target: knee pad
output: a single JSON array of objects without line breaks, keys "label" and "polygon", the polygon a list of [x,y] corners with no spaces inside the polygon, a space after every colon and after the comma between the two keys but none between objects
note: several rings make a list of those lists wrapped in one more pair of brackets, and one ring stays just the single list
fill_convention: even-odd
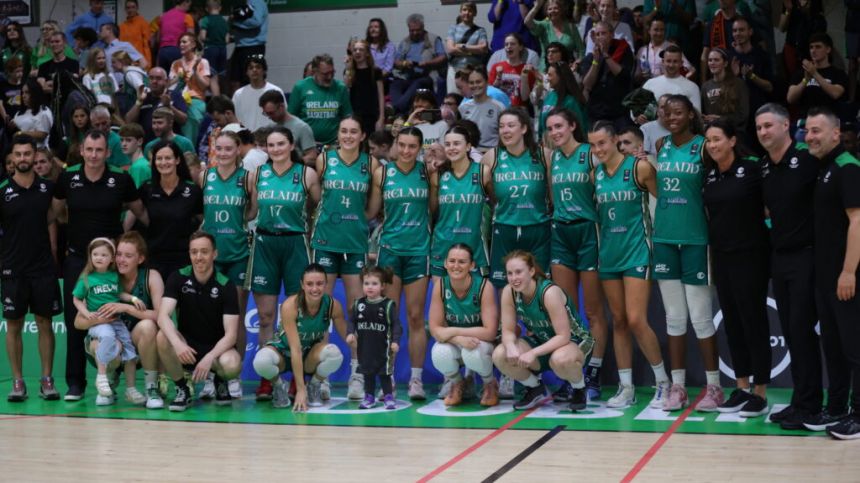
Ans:
[{"label": "knee pad", "polygon": [[338,347],[333,344],[327,344],[320,352],[320,359],[315,372],[320,378],[324,378],[337,370],[341,365],[343,361],[343,355]]},{"label": "knee pad", "polygon": [[712,302],[712,294],[710,286],[686,285],[684,287],[692,325],[695,331],[697,338],[702,339],[708,338],[714,335],[716,331],[713,321]]},{"label": "knee pad", "polygon": [[458,373],[460,366],[459,360],[461,355],[460,348],[452,344],[438,342],[433,345],[431,352],[431,357],[434,367],[447,377],[450,377]]},{"label": "knee pad", "polygon": [[686,334],[688,310],[686,297],[684,287],[680,280],[658,280],[666,316],[667,332],[668,336],[682,336]]},{"label": "knee pad", "polygon": [[487,342],[481,341],[477,348],[471,349],[462,349],[462,358],[465,366],[480,375],[484,379],[492,377],[493,363],[492,359],[493,345]]},{"label": "knee pad", "polygon": [[278,364],[280,360],[279,356],[275,350],[268,348],[261,348],[256,354],[253,361],[253,366],[256,373],[265,379],[270,380],[278,376],[280,372]]}]

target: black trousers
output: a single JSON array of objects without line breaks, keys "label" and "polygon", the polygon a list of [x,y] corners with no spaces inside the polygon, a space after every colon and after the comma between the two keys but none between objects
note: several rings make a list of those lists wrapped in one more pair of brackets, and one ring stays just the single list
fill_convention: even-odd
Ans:
[{"label": "black trousers", "polygon": [[772,282],[782,330],[791,356],[791,373],[794,390],[790,404],[813,415],[821,410],[823,398],[821,352],[818,336],[815,331],[817,320],[814,283],[814,252],[811,246],[803,249],[784,252],[774,252],[772,256]]},{"label": "black trousers", "polygon": [[[829,377],[828,399],[827,410],[832,414],[843,414],[846,409],[852,383],[854,389],[850,404],[856,414],[860,411],[860,294],[856,294],[850,301],[838,301],[834,287],[816,287],[816,299],[821,326],[821,335],[824,349],[825,361]],[[837,273],[832,279],[839,278]]]},{"label": "black trousers", "polygon": [[726,331],[734,371],[737,378],[753,376],[755,384],[766,384],[770,383],[771,357],[770,333],[766,306],[769,275],[769,250],[755,250],[740,252],[722,252],[713,249],[713,273]]},{"label": "black trousers", "polygon": [[74,304],[72,291],[86,263],[85,257],[75,253],[69,253],[63,262],[63,295],[65,323],[67,332],[66,364],[65,375],[67,386],[76,386],[82,389],[86,389],[86,364],[84,342],[87,331],[74,328],[75,318],[78,312]]}]

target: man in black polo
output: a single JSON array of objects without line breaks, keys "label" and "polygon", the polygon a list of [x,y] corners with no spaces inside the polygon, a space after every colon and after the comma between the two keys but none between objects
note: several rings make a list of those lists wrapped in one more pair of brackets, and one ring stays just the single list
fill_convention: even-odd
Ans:
[{"label": "man in black polo", "polygon": [[[833,112],[825,108],[813,108],[807,113],[806,124],[809,152],[822,162],[814,197],[815,235],[815,273],[816,299],[828,372],[843,374],[850,378],[851,384],[846,384],[839,393],[829,392],[830,399],[827,432],[837,439],[860,439],[860,298],[856,292],[856,283],[860,258],[860,161],[845,151],[840,141],[840,120]],[[850,385],[854,388],[851,404],[852,414],[845,416]]]},{"label": "man in black polo", "polygon": [[106,133],[92,129],[84,137],[80,150],[84,163],[68,168],[60,174],[54,194],[53,208],[58,214],[65,205],[68,211],[68,226],[67,230],[68,252],[63,268],[63,289],[67,334],[66,379],[68,389],[64,400],[77,401],[83,397],[86,385],[84,339],[86,332],[75,328],[74,322],[77,311],[73,303],[72,290],[87,260],[87,246],[92,239],[98,237],[117,238],[123,231],[120,220],[122,211],[127,208],[145,224],[149,222],[132,179],[125,171],[105,164],[109,154]]},{"label": "man in black polo", "polygon": [[790,120],[788,111],[780,104],[768,103],[759,108],[755,114],[757,138],[768,153],[762,158],[763,189],[765,205],[769,211],[772,225],[771,233],[772,255],[771,269],[772,283],[783,333],[791,355],[791,371],[794,390],[791,403],[787,408],[770,416],[771,420],[785,429],[804,429],[803,423],[816,424],[822,417],[822,403],[823,399],[820,346],[815,329],[817,318],[814,294],[814,235],[813,198],[819,165],[818,160],[810,155],[805,145],[793,143],[789,130]]},{"label": "man in black polo", "polygon": [[56,245],[49,235],[49,224],[53,224],[52,204],[54,185],[51,181],[38,177],[33,170],[36,146],[33,138],[24,134],[13,137],[11,154],[14,164],[14,174],[0,183],[0,222],[3,228],[2,244],[0,250],[0,293],[3,305],[3,315],[7,321],[6,347],[13,378],[13,388],[8,397],[9,402],[22,402],[28,397],[22,374],[22,333],[25,315],[28,311],[34,314],[38,330],[38,345],[42,369],[39,396],[47,400],[59,399],[52,375],[55,338],[52,327],[52,316],[61,313],[60,293],[55,263]]},{"label": "man in black polo", "polygon": [[[165,290],[158,316],[159,331],[157,337],[159,357],[176,386],[176,396],[169,406],[170,411],[183,411],[191,404],[191,396],[183,369],[191,370],[194,383],[204,381],[211,370],[215,373],[216,405],[228,405],[232,401],[226,381],[237,377],[241,371],[241,357],[234,347],[239,327],[238,299],[235,285],[225,276],[215,271],[213,262],[217,256],[214,237],[206,232],[198,231],[191,235],[189,245],[190,265],[172,273],[167,279]],[[172,316],[175,312],[177,321],[174,327]]]}]

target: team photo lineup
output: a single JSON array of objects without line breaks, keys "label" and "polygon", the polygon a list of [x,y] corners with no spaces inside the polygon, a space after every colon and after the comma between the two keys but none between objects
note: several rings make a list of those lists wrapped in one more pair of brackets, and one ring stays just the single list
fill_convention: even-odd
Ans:
[{"label": "team photo lineup", "polygon": [[[27,39],[22,24],[3,18],[0,112],[5,169],[0,178],[0,285],[10,383],[7,401],[27,406],[30,396],[71,404],[94,392],[97,407],[126,403],[153,411],[195,411],[198,399],[227,407],[244,396],[286,411],[311,412],[342,392],[331,376],[348,365],[345,396],[361,410],[398,409],[398,399],[441,400],[447,408],[472,400],[489,409],[510,398],[517,412],[555,403],[576,414],[596,400],[620,412],[637,404],[637,387],[654,387],[648,407],[675,415],[687,409],[766,419],[786,430],[820,432],[838,440],[860,439],[860,300],[856,287],[860,254],[860,171],[856,88],[860,55],[860,2],[845,0],[845,46],[834,44],[819,0],[783,0],[779,16],[754,0],[645,0],[643,5],[619,5],[616,1],[496,0],[480,4],[461,2],[445,36],[427,31],[424,16],[399,7],[396,26],[374,17],[362,31],[342,33],[346,52],[311,55],[299,81],[281,87],[267,80],[275,41],[267,31],[272,14],[264,1],[177,0],[155,19],[143,19],[137,0],[122,1],[109,16],[103,0],[90,0],[85,12],[63,23],[43,19],[37,39]],[[791,362],[791,403],[776,411],[767,398],[773,363],[768,299],[772,296]],[[56,315],[66,324],[64,375],[54,370]],[[25,383],[24,352],[38,353],[41,378]],[[704,372],[702,391],[687,387],[688,357]],[[245,318],[251,301],[258,319],[257,345],[249,344]],[[409,378],[399,388],[394,373],[398,353],[408,354]],[[38,327],[38,344],[24,343],[25,317]],[[721,361],[731,363],[733,385],[721,384]],[[438,389],[425,372],[425,360],[444,378]],[[651,369],[633,372],[636,348]],[[781,53],[773,40],[776,28],[786,34]],[[661,321],[648,308],[662,303]]]}]

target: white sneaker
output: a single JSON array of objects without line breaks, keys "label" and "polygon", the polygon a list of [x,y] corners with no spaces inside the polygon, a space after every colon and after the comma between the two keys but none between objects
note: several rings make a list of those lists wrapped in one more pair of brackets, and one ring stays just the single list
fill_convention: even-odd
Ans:
[{"label": "white sneaker", "polygon": [[210,372],[207,377],[204,383],[203,388],[200,393],[199,398],[203,400],[210,400],[214,398],[216,391],[214,380],[215,374],[212,372]]},{"label": "white sneaker", "polygon": [[228,380],[228,390],[230,394],[231,398],[237,399],[241,399],[243,395],[243,392],[241,380],[239,378]]},{"label": "white sneaker", "polygon": [[105,397],[112,397],[114,393],[111,389],[109,380],[106,374],[100,374],[96,376],[95,385],[99,395]]},{"label": "white sneaker", "polygon": [[96,401],[95,401],[97,406],[107,406],[112,405],[115,403],[115,399],[113,395],[109,396],[104,396],[100,394],[96,396]]},{"label": "white sneaker", "polygon": [[418,378],[413,378],[409,380],[408,389],[408,397],[412,400],[426,400],[426,395],[423,386],[423,382]]},{"label": "white sneaker", "polygon": [[310,381],[307,386],[307,403],[309,407],[319,407],[323,405],[321,394],[321,381],[312,376]]},{"label": "white sneaker", "polygon": [[135,405],[142,405],[147,402],[147,398],[135,387],[126,387],[125,394],[125,400]]},{"label": "white sneaker", "polygon": [[618,409],[628,407],[636,403],[635,394],[635,387],[631,385],[630,386],[624,385],[619,385],[618,389],[615,395],[608,400],[606,404],[607,408],[613,408]]},{"label": "white sneaker", "polygon": [[326,378],[322,380],[320,387],[320,394],[323,401],[331,400],[331,387],[329,379]]},{"label": "white sneaker", "polygon": [[449,395],[452,384],[452,380],[447,377],[445,377],[442,385],[439,390],[438,395],[438,399],[443,399]]},{"label": "white sneaker", "polygon": [[146,408],[149,409],[163,409],[164,405],[164,401],[160,395],[157,385],[153,385],[146,388],[147,393]]},{"label": "white sneaker", "polygon": [[506,375],[501,375],[499,382],[499,395],[498,393],[500,399],[513,399],[514,395],[514,380]]},{"label": "white sneaker", "polygon": [[651,408],[659,409],[663,409],[664,402],[669,396],[670,390],[672,386],[670,380],[666,380],[657,382],[654,395],[651,400],[649,404]]},{"label": "white sneaker", "polygon": [[348,391],[347,396],[349,400],[362,400],[364,397],[364,377],[362,374],[354,373],[350,377],[348,383]]}]

